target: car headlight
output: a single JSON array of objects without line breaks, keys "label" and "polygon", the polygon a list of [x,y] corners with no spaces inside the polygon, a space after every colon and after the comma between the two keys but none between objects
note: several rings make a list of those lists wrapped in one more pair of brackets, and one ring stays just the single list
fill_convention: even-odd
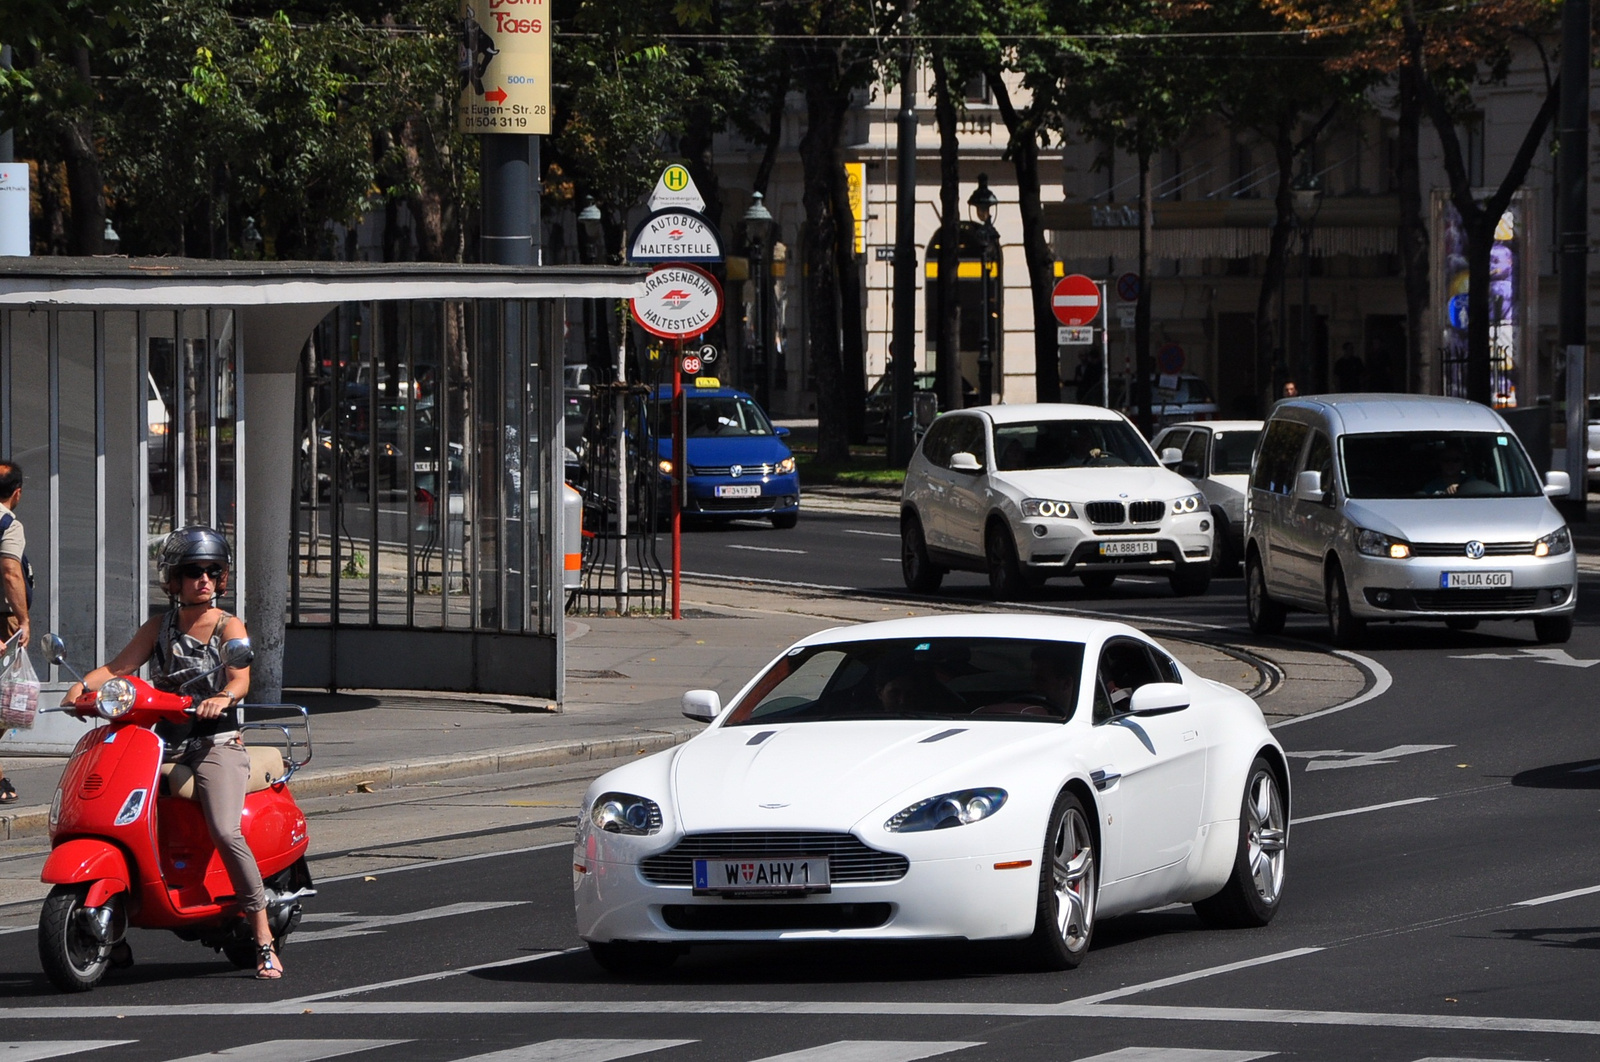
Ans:
[{"label": "car headlight", "polygon": [[795,472],[796,464],[795,458],[791,455],[778,462],[775,468],[776,474],[789,474]]},{"label": "car headlight", "polygon": [[1197,512],[1205,509],[1205,500],[1202,494],[1194,494],[1172,501],[1172,511],[1174,515],[1179,515]]},{"label": "car headlight", "polygon": [[659,806],[649,799],[626,793],[610,792],[601,795],[594,803],[591,809],[591,820],[596,828],[608,832],[642,836],[652,834],[661,828],[662,820]]},{"label": "car headlight", "polygon": [[1042,517],[1071,518],[1075,515],[1070,503],[1065,501],[1033,498],[1023,499],[1020,506],[1023,515],[1029,517]]},{"label": "car headlight", "polygon": [[965,825],[990,817],[1002,807],[1007,797],[1006,791],[998,788],[978,788],[943,794],[920,801],[900,811],[884,824],[885,831],[894,832],[921,832]]},{"label": "car headlight", "polygon": [[673,463],[669,460],[663,459],[658,462],[658,470],[664,475],[671,476],[673,472]]},{"label": "car headlight", "polygon": [[101,717],[111,721],[127,713],[133,707],[136,697],[136,692],[131,682],[124,678],[119,677],[108,680],[96,693],[95,710]]},{"label": "car headlight", "polygon": [[1560,555],[1568,552],[1573,548],[1570,531],[1565,525],[1558,530],[1537,540],[1534,547],[1534,555],[1540,557]]},{"label": "car headlight", "polygon": [[1358,552],[1369,556],[1386,557],[1392,559],[1408,559],[1411,555],[1411,546],[1405,542],[1374,531],[1360,529],[1356,536],[1356,545]]}]

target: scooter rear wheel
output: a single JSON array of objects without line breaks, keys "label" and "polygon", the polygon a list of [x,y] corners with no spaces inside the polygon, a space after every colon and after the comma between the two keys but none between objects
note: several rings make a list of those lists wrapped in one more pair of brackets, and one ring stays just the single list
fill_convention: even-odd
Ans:
[{"label": "scooter rear wheel", "polygon": [[89,886],[85,884],[56,885],[48,895],[41,910],[38,934],[39,956],[44,972],[53,985],[64,992],[82,992],[91,990],[103,979],[110,965],[110,948],[95,941],[79,923],[78,912],[83,909]]}]

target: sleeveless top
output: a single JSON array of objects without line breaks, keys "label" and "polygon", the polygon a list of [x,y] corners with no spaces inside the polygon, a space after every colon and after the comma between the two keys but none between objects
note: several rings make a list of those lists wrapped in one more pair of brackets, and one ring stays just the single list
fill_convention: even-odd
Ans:
[{"label": "sleeveless top", "polygon": [[[160,691],[192,695],[197,702],[219,694],[228,681],[226,669],[219,670],[201,681],[192,681],[220,664],[223,630],[231,616],[225,611],[215,625],[209,640],[202,642],[180,631],[178,625],[179,609],[173,608],[164,617],[150,663],[152,685]],[[180,755],[194,739],[214,740],[218,735],[230,735],[240,729],[236,706],[231,706],[214,719],[204,720],[196,718],[184,723],[161,721],[156,724],[155,731],[167,745],[169,757]]]}]

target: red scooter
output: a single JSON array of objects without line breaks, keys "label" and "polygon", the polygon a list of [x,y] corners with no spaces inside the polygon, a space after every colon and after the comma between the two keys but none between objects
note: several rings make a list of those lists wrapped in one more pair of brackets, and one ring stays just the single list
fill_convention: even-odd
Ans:
[{"label": "red scooter", "polygon": [[[125,938],[127,927],[166,929],[220,951],[238,968],[255,968],[258,948],[193,796],[193,776],[182,765],[163,765],[165,744],[150,728],[156,721],[185,721],[195,698],[158,691],[135,676],[114,678],[59,710],[106,721],[80,738],[63,773],[48,814],[52,848],[40,878],[52,887],[41,910],[38,939],[41,963],[52,984],[64,991],[89,991],[112,969],[132,965],[132,951]],[[306,860],[308,824],[284,783],[312,757],[305,707],[285,705],[270,708],[300,714],[286,722],[246,723],[241,709],[241,730],[280,733],[285,751],[266,745],[249,746],[252,770],[242,817],[243,833],[259,864],[268,900],[268,918],[279,949],[301,920],[301,900],[316,894]],[[246,667],[254,656],[246,638],[224,643],[220,667]],[[41,640],[41,649],[50,661],[65,668],[63,641],[52,633]]]}]

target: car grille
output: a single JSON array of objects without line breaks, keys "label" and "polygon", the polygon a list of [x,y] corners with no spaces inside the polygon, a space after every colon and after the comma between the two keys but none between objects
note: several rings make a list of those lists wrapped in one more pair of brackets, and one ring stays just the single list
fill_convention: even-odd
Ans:
[{"label": "car grille", "polygon": [[1087,503],[1085,510],[1090,522],[1096,524],[1115,524],[1122,523],[1125,518],[1125,506],[1119,501],[1099,501]]},{"label": "car grille", "polygon": [[665,905],[662,909],[662,918],[670,928],[682,931],[755,931],[825,929],[866,929],[883,925],[891,917],[891,905],[886,903],[855,904],[799,903],[749,905],[728,903],[713,905]]},{"label": "car grille", "polygon": [[[1415,556],[1424,557],[1466,556],[1466,543],[1412,543],[1412,551]],[[1483,543],[1484,556],[1508,556],[1529,555],[1533,553],[1535,544],[1530,542],[1521,542]]]},{"label": "car grille", "polygon": [[1163,517],[1166,505],[1163,501],[1139,501],[1129,504],[1129,518],[1132,522],[1139,523],[1159,522]]},{"label": "car grille", "polygon": [[1540,593],[1539,589],[1485,589],[1481,590],[1458,590],[1418,591],[1414,593],[1415,607],[1420,610],[1435,611],[1505,610],[1538,608]]},{"label": "car grille", "polygon": [[[688,473],[692,476],[717,477],[731,477],[731,466],[695,466],[691,465]],[[768,475],[775,471],[775,466],[770,464],[760,464],[758,465],[741,465],[741,476]]]},{"label": "car grille", "polygon": [[828,856],[830,879],[834,884],[897,881],[909,870],[909,860],[900,855],[882,852],[867,846],[854,836],[846,833],[753,831],[688,835],[668,852],[643,859],[640,872],[646,880],[659,885],[691,886],[693,882],[693,860],[727,858],[783,858],[809,856]]}]

